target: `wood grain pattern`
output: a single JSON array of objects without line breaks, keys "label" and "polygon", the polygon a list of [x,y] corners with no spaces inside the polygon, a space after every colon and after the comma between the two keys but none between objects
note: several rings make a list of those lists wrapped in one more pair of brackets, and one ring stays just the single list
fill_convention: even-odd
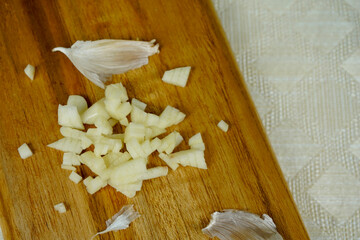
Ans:
[{"label": "wood grain pattern", "polygon": [[[142,216],[126,230],[102,235],[97,239],[208,239],[200,230],[208,224],[212,212],[228,208],[244,209],[258,214],[267,213],[272,217],[285,239],[308,239],[307,235],[278,165],[270,148],[244,84],[209,0],[168,1],[164,0],[141,1],[123,0],[102,1],[68,0],[49,1],[11,0],[0,3],[0,59],[2,83],[0,90],[0,221],[5,239],[88,239],[96,232],[105,228],[105,221],[115,213],[125,204],[133,203]],[[150,40],[156,37],[161,47],[161,53],[151,57],[148,65],[113,78],[113,82],[123,82],[131,96],[148,103],[152,112],[159,113],[167,104],[177,107],[188,115],[186,120],[175,128],[187,139],[197,132],[202,132],[207,148],[205,153],[209,169],[181,168],[165,177],[145,182],[142,191],[132,199],[128,199],[108,186],[94,195],[89,195],[82,184],[75,185],[67,179],[70,172],[60,169],[62,154],[45,146],[61,137],[57,123],[57,105],[66,103],[68,95],[77,94],[85,96],[91,104],[103,96],[104,92],[84,78],[64,55],[50,52],[52,48],[58,46],[68,47],[77,40],[93,40],[105,38]],[[193,67],[187,87],[183,88],[165,84],[160,80],[164,70],[189,65]],[[16,149],[24,142],[28,143],[36,155],[26,160],[21,160]],[[35,80],[31,83],[22,70],[29,62],[37,67]],[[64,201],[70,210],[61,216],[54,211],[53,205]],[[222,118],[231,124],[228,133],[224,133],[215,126]],[[151,165],[164,165],[157,157],[151,157]],[[82,166],[78,171],[84,176],[89,175],[89,170]]]}]

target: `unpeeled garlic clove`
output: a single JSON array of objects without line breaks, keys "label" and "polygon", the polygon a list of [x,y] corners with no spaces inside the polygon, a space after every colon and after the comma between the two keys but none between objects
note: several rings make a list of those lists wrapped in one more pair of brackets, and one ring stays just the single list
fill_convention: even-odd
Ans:
[{"label": "unpeeled garlic clove", "polygon": [[148,57],[159,52],[159,44],[155,44],[155,39],[148,42],[144,41],[123,40],[103,39],[104,40],[88,41],[77,41],[69,48],[57,47],[52,50],[54,52],[59,51],[65,54],[82,74],[96,85],[102,88],[105,88],[104,83],[111,78],[112,74],[118,74],[126,72],[130,70],[138,68],[148,63]]}]

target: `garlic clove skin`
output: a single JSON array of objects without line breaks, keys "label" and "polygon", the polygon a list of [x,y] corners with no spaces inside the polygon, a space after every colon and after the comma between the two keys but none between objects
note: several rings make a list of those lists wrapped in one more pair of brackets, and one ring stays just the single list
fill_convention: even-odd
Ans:
[{"label": "garlic clove skin", "polygon": [[144,41],[123,40],[103,39],[104,40],[90,41],[77,41],[69,48],[57,47],[52,50],[54,52],[59,51],[66,55],[78,70],[88,79],[101,88],[105,88],[104,83],[110,79],[113,74],[120,74],[142,66],[148,64],[148,57],[157,53],[159,53],[159,44],[155,44],[155,39],[148,42]]},{"label": "garlic clove skin", "polygon": [[228,209],[221,212],[214,212],[211,216],[211,220],[208,226],[202,229],[203,233],[211,237],[217,237],[221,240],[284,240],[278,232],[277,233],[276,226],[271,217],[265,214],[261,217],[255,214],[244,211],[235,210],[231,209]]},{"label": "garlic clove skin", "polygon": [[131,222],[132,222],[139,217],[140,217],[140,214],[136,211],[134,210],[133,205],[124,205],[119,212],[115,214],[112,218],[107,220],[106,223],[107,228],[103,231],[96,233],[91,239],[91,240],[97,236],[98,235],[106,233],[111,231],[115,231],[122,230],[128,228]]}]

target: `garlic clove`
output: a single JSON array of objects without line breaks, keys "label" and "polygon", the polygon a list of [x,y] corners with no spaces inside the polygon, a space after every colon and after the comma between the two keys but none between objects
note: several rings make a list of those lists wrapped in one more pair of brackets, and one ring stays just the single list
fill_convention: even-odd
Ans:
[{"label": "garlic clove", "polygon": [[59,51],[65,54],[80,72],[88,79],[101,88],[105,88],[104,83],[110,79],[113,74],[120,74],[140,67],[148,63],[148,57],[159,52],[159,45],[155,44],[155,40],[149,41],[150,42],[142,41],[124,40],[102,39],[104,40],[90,41],[77,41],[69,48],[57,47],[52,50],[54,52]]}]

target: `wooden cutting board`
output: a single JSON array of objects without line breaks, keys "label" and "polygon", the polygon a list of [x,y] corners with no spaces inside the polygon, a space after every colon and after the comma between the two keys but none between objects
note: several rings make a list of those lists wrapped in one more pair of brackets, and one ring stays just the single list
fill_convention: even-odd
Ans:
[{"label": "wooden cutting board", "polygon": [[[50,1],[8,0],[0,3],[0,64],[1,68],[0,107],[0,216],[1,226],[5,239],[89,239],[95,232],[105,229],[105,221],[127,204],[134,204],[135,209],[143,215],[126,230],[101,235],[98,239],[208,239],[200,230],[208,224],[212,212],[230,208],[246,210],[259,214],[266,213],[272,217],[284,239],[308,239],[308,237],[277,162],[267,140],[258,117],[210,2],[206,0],[184,0],[180,1],[156,0],[148,1],[118,0],[104,1],[66,0]],[[145,182],[141,191],[130,200],[108,186],[94,195],[89,195],[82,184],[75,185],[68,178],[69,172],[60,168],[63,154],[45,146],[61,137],[57,123],[57,105],[66,103],[68,95],[78,94],[86,97],[90,104],[104,96],[104,91],[85,79],[62,53],[51,53],[52,48],[59,46],[69,47],[77,40],[95,40],[108,38],[150,40],[156,38],[162,48],[160,54],[151,57],[148,65],[113,78],[113,82],[121,82],[126,86],[130,97],[135,97],[149,104],[149,111],[159,114],[166,105],[173,105],[188,115],[185,121],[176,127],[186,140],[195,133],[201,132],[207,147],[205,154],[209,170],[182,167],[167,176]],[[186,89],[162,83],[161,78],[165,70],[188,65],[193,67]],[[16,150],[24,142],[28,143],[35,155],[23,161]],[[26,77],[23,70],[28,63],[36,65],[36,75],[33,83]],[[69,210],[62,215],[54,211],[53,206],[64,201]],[[225,134],[216,125],[222,118],[231,125],[229,131]],[[154,155],[150,160],[151,166],[165,165]],[[91,172],[82,165],[77,171],[85,177]]]}]

